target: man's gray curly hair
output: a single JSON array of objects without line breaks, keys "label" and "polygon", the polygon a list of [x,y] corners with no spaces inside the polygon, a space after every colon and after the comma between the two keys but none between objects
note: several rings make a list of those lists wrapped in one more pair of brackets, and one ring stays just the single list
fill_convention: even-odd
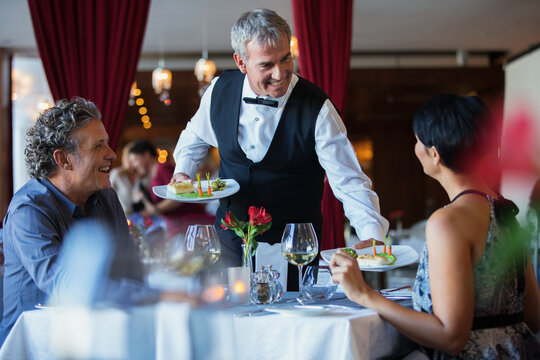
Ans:
[{"label": "man's gray curly hair", "polygon": [[56,106],[43,111],[39,116],[36,122],[26,133],[26,138],[25,161],[29,175],[33,178],[44,178],[53,175],[57,167],[54,159],[53,154],[56,149],[61,149],[74,154],[78,149],[78,141],[72,137],[73,132],[78,129],[85,127],[92,119],[101,119],[101,115],[94,103],[81,98],[74,98],[71,100],[63,99],[58,102]]},{"label": "man's gray curly hair", "polygon": [[246,63],[248,62],[246,46],[248,42],[253,40],[260,44],[275,46],[281,41],[284,34],[285,34],[289,43],[291,39],[291,31],[288,23],[275,12],[267,9],[256,9],[243,13],[234,25],[231,31],[231,43],[233,50],[242,57]]}]

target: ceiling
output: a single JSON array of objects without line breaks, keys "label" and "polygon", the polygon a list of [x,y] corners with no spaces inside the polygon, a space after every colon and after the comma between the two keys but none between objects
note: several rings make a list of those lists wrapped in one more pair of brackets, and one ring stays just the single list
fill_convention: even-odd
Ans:
[{"label": "ceiling", "polygon": [[[433,53],[462,51],[469,52],[503,53],[511,55],[521,52],[540,42],[540,1],[533,0],[355,0],[353,11],[353,30],[352,53]],[[143,46],[143,53],[147,56],[159,54],[200,54],[207,40],[209,57],[213,54],[231,54],[229,34],[232,25],[243,11],[258,7],[270,7],[292,24],[291,0],[197,0],[152,0],[148,23]],[[17,52],[37,53],[27,2],[19,0],[0,0],[0,47],[12,49]]]}]

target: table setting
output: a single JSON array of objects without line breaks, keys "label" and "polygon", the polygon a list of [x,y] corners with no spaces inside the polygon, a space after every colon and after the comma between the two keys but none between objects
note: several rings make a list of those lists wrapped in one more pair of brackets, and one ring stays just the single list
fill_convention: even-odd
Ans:
[{"label": "table setting", "polygon": [[[339,285],[332,281],[331,269],[325,263],[337,249],[321,251],[321,264],[311,264],[319,253],[319,244],[312,223],[290,223],[285,226],[280,243],[271,250],[280,252],[281,259],[299,267],[299,292],[285,291],[282,279],[287,277],[280,272],[281,267],[265,262],[264,257],[257,258],[260,262],[255,269],[252,263],[258,244],[255,238],[270,228],[272,218],[265,209],[251,206],[248,211],[248,220],[242,221],[229,212],[222,221],[221,228],[235,232],[243,241],[243,266],[222,268],[212,266],[221,256],[221,244],[214,225],[190,225],[184,238],[171,243],[159,259],[142,259],[149,263],[147,281],[150,286],[163,290],[181,291],[201,299],[198,306],[181,303],[160,302],[144,306],[73,309],[37,304],[35,310],[23,312],[0,351],[0,359],[8,359],[16,354],[21,359],[101,358],[114,359],[216,359],[277,359],[281,358],[312,359],[317,358],[350,359],[378,358],[399,353],[408,341],[376,313],[349,300]],[[385,271],[417,261],[417,254],[406,247],[394,246],[395,264],[371,271]],[[409,307],[412,292],[410,286],[379,290],[386,297]],[[148,252],[144,251],[139,255],[148,257]],[[63,331],[77,328],[81,331]],[[383,250],[375,247],[374,252]],[[77,348],[76,343],[85,345]]]}]

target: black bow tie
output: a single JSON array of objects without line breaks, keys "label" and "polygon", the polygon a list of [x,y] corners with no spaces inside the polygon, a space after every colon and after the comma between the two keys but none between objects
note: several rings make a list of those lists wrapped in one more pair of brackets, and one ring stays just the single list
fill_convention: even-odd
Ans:
[{"label": "black bow tie", "polygon": [[278,107],[278,101],[274,100],[270,100],[262,98],[259,97],[255,98],[244,97],[243,100],[245,103],[250,104],[255,104],[264,105],[276,108]]}]

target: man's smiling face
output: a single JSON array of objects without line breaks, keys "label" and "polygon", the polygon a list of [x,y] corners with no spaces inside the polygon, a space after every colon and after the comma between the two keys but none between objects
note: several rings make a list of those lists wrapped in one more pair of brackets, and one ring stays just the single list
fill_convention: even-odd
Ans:
[{"label": "man's smiling face", "polygon": [[259,96],[270,96],[274,98],[278,98],[285,95],[291,80],[294,67],[289,43],[284,33],[280,40],[275,46],[269,45],[263,45],[255,41],[248,42],[246,46],[247,59],[243,59],[239,54],[235,53],[234,56],[236,63],[240,70],[247,75],[251,89]]}]

